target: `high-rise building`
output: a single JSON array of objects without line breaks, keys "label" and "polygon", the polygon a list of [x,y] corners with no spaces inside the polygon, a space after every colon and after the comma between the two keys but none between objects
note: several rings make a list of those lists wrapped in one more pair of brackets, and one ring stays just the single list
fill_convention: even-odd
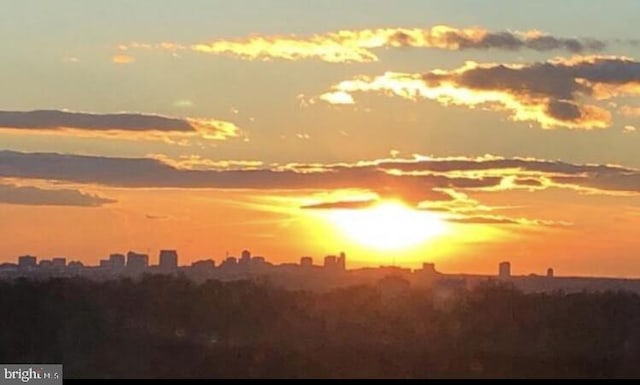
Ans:
[{"label": "high-rise building", "polygon": [[300,258],[300,265],[303,267],[309,267],[313,266],[313,258],[308,256],[304,256]]},{"label": "high-rise building", "polygon": [[18,267],[22,269],[24,269],[35,268],[37,264],[37,259],[35,256],[27,255],[23,255],[25,256],[20,256],[18,259]]},{"label": "high-rise building", "polygon": [[178,264],[178,255],[176,250],[161,250],[159,256],[159,266],[160,270],[169,272],[177,270]]},{"label": "high-rise building", "polygon": [[113,265],[110,259],[103,259],[99,261],[99,267],[102,269],[110,269],[114,266]]},{"label": "high-rise building", "polygon": [[251,261],[251,252],[248,250],[243,250],[241,253],[241,258],[240,256],[239,263],[242,264],[249,264]]},{"label": "high-rise building", "polygon": [[54,268],[65,268],[67,263],[65,257],[56,257],[52,259],[52,264]]},{"label": "high-rise building", "polygon": [[127,252],[127,268],[134,269],[144,269],[148,267],[149,262],[149,258],[147,254],[141,254],[131,251]]},{"label": "high-rise building", "polygon": [[123,268],[125,265],[125,255],[117,253],[116,253],[109,255],[109,260],[112,268]]},{"label": "high-rise building", "polygon": [[337,257],[336,265],[337,269],[341,270],[345,270],[346,268],[346,254],[343,252],[342,251],[339,255],[338,259]]},{"label": "high-rise building", "polygon": [[546,276],[549,277],[554,277],[554,270],[553,268],[549,268],[548,267]]},{"label": "high-rise building", "polygon": [[337,260],[336,256],[334,255],[326,255],[324,259],[324,268],[330,269],[334,269],[336,268]]},{"label": "high-rise building", "polygon": [[510,278],[511,276],[511,267],[510,262],[506,261],[505,262],[501,262],[499,265],[499,277],[502,278]]}]

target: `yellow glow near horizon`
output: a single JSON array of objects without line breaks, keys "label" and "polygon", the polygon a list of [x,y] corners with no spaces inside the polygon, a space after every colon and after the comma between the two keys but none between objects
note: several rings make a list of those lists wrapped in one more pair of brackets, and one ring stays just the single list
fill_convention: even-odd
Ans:
[{"label": "yellow glow near horizon", "polygon": [[350,239],[355,242],[369,248],[381,250],[398,250],[411,248],[447,232],[447,227],[445,222],[437,216],[428,212],[415,210],[397,201],[386,201],[366,209],[338,209],[330,210],[328,217],[331,223]]}]

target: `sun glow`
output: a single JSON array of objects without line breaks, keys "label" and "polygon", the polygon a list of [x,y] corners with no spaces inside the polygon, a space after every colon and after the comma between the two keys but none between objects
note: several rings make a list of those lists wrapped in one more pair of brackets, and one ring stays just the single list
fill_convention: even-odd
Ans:
[{"label": "sun glow", "polygon": [[446,223],[436,215],[428,212],[415,210],[398,201],[385,201],[367,209],[332,209],[328,214],[330,221],[344,234],[353,241],[369,248],[381,250],[395,250],[411,248],[447,232]]}]

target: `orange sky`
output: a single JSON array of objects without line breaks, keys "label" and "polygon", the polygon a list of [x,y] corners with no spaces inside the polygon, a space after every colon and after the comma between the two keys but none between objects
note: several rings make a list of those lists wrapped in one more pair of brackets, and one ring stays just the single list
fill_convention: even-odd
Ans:
[{"label": "orange sky", "polygon": [[[61,255],[95,264],[110,253],[132,250],[151,253],[151,263],[156,263],[157,253],[161,248],[177,248],[183,265],[199,259],[212,258],[220,262],[227,252],[234,256],[246,248],[275,262],[293,262],[303,255],[312,255],[318,264],[324,255],[347,251],[349,267],[396,264],[418,268],[422,262],[435,262],[440,270],[446,272],[494,272],[499,261],[511,260],[515,274],[542,273],[548,267],[554,267],[559,274],[592,274],[594,267],[603,275],[627,275],[610,262],[624,263],[629,269],[640,268],[633,249],[628,245],[639,246],[635,230],[640,223],[640,211],[629,211],[627,205],[614,198],[579,195],[569,191],[530,192],[484,193],[478,195],[488,204],[503,200],[506,194],[512,207],[500,211],[516,217],[534,214],[547,220],[567,221],[572,225],[560,226],[470,224],[447,224],[446,232],[407,249],[378,250],[353,240],[331,221],[330,210],[300,209],[292,203],[318,196],[313,194],[258,194],[252,191],[189,190],[177,189],[147,190],[110,189],[94,189],[118,202],[97,208],[40,207],[37,211],[28,206],[2,205],[3,213],[13,220],[0,222],[0,231],[15,235],[4,240],[2,249],[8,251],[7,261],[23,253],[31,253],[42,258]],[[554,195],[555,205],[549,205],[542,195]],[[34,224],[47,231],[34,231]],[[594,200],[608,203],[606,205],[594,204]]]},{"label": "orange sky", "polygon": [[286,1],[250,6],[223,1],[158,3],[152,13],[142,3],[128,2],[126,19],[118,6],[61,1],[11,4],[0,16],[3,34],[8,37],[0,70],[0,126],[0,262],[13,261],[20,255],[61,256],[94,264],[114,252],[149,252],[155,264],[159,249],[178,249],[181,263],[239,254],[245,247],[273,262],[295,262],[310,254],[318,264],[325,255],[346,251],[349,267],[396,264],[413,268],[434,261],[442,272],[494,273],[499,261],[510,260],[515,274],[543,273],[550,266],[560,275],[640,276],[640,243],[636,235],[640,222],[640,48],[635,37],[636,2],[621,2],[613,8],[594,2],[577,6],[545,0],[529,4],[492,0],[482,8],[472,1],[439,2],[407,0],[388,2],[349,0],[339,7],[323,2]]}]

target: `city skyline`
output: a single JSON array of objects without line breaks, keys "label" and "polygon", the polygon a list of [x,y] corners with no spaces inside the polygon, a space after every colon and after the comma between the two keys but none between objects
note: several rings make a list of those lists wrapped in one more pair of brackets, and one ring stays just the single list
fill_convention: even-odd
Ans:
[{"label": "city skyline", "polygon": [[[0,32],[8,38],[3,48],[6,59],[0,63],[0,81],[6,91],[0,97],[0,265],[21,255],[62,256],[96,267],[115,250],[137,250],[159,259],[160,250],[180,250],[179,261],[187,265],[208,257],[220,262],[228,251],[251,247],[277,264],[297,262],[301,256],[325,256],[344,249],[353,268],[388,265],[415,269],[430,261],[449,272],[492,275],[500,262],[510,261],[518,272],[544,272],[550,267],[567,276],[640,277],[640,154],[640,46],[635,27],[635,0],[516,3],[504,0],[477,1],[351,0],[337,6],[318,1],[156,1],[153,7],[131,0],[104,3],[63,0],[13,3],[0,16]],[[179,257],[166,253],[162,259],[170,263]]]},{"label": "city skyline", "polygon": [[[254,254],[248,249],[244,249],[237,254],[226,252],[224,257],[218,259],[213,257],[189,258],[187,263],[181,263],[180,252],[176,249],[161,249],[157,252],[156,265],[150,258],[150,252],[139,252],[135,250],[130,250],[125,253],[113,252],[93,265],[85,264],[79,259],[59,255],[55,256],[42,258],[29,254],[18,255],[15,263],[9,261],[0,264],[0,273],[20,271],[14,269],[35,268],[45,271],[55,268],[97,268],[109,270],[124,271],[123,269],[158,269],[157,272],[166,273],[176,272],[182,268],[194,268],[203,267],[208,269],[235,266],[246,267],[251,266],[288,266],[337,268],[342,271],[349,270],[347,262],[347,254],[343,251],[332,253],[319,257],[315,257],[308,253],[295,260],[282,261],[278,263],[272,263],[267,256]],[[351,266],[350,270],[367,269],[374,268],[383,271],[388,268],[409,271],[420,271],[427,270],[435,272],[435,262],[424,260],[415,269],[395,264],[395,258],[391,257],[391,263],[382,262],[376,266]],[[513,277],[510,261],[501,260],[498,264],[498,277]],[[555,277],[555,269],[550,265],[546,270],[546,274],[539,274],[519,271],[514,276],[538,276]],[[595,278],[625,278],[623,277],[609,277],[604,276]],[[448,272],[452,274],[460,274],[465,272]]]},{"label": "city skyline", "polygon": [[323,256],[317,264],[312,256],[301,256],[297,262],[273,263],[264,256],[254,255],[247,249],[241,251],[240,256],[228,255],[218,263],[212,259],[197,260],[185,265],[179,263],[178,250],[163,249],[158,253],[157,264],[152,264],[148,254],[129,251],[125,254],[118,253],[110,254],[108,258],[100,260],[99,265],[88,266],[79,261],[69,261],[64,257],[38,260],[35,256],[27,255],[19,256],[16,263],[0,263],[0,283],[16,283],[28,281],[46,281],[56,279],[65,282],[81,279],[99,282],[119,282],[123,279],[128,279],[132,282],[144,282],[158,275],[190,280],[197,285],[215,282],[243,282],[247,284],[265,284],[289,290],[300,290],[319,293],[342,288],[367,287],[377,287],[381,294],[390,298],[410,290],[430,290],[437,307],[445,307],[454,303],[461,293],[487,285],[507,284],[524,293],[598,293],[618,291],[640,293],[640,280],[618,277],[576,276],[557,274],[553,267],[548,267],[545,272],[513,272],[511,261],[500,261],[492,274],[473,274],[442,271],[436,268],[436,263],[424,261],[419,268],[412,269],[395,265],[385,265],[361,267],[348,267],[346,252]]}]

